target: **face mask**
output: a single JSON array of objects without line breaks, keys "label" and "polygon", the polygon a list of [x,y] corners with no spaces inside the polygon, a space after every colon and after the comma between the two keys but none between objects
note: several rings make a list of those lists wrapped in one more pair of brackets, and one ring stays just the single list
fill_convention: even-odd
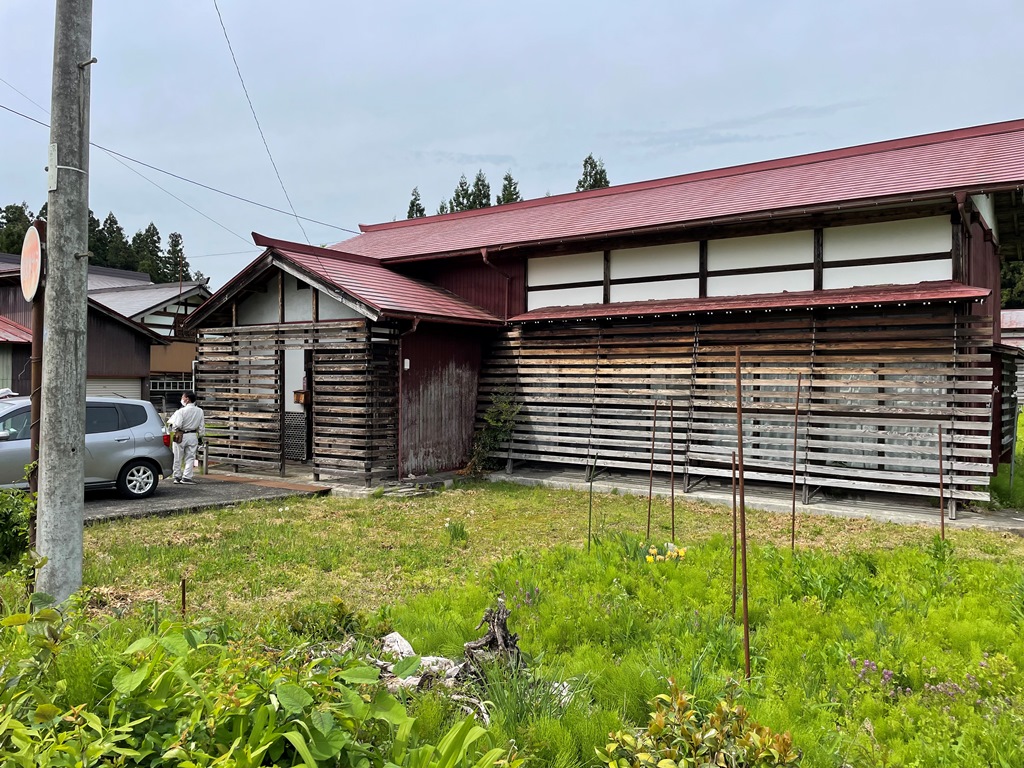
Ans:
[{"label": "face mask", "polygon": [[187,399],[182,399],[181,402],[181,404],[183,407],[187,405],[189,401],[185,400]]}]

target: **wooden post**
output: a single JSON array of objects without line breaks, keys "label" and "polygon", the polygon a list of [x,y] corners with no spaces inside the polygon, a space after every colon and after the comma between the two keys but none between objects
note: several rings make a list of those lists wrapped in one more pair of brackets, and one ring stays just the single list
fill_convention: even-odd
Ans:
[{"label": "wooden post", "polygon": [[741,560],[742,606],[745,670],[747,680],[751,679],[749,628],[746,532],[744,475],[743,458],[743,426],[742,403],[741,364],[741,352],[737,346],[736,351],[736,392],[737,424],[737,454],[739,493],[739,505]]},{"label": "wooden post", "polygon": [[653,491],[653,482],[655,451],[655,444],[658,404],[657,399],[654,402],[651,443],[651,459],[650,464],[649,489],[647,515],[646,538],[648,543],[650,543],[651,529],[651,515]]},{"label": "wooden post", "polygon": [[799,403],[802,374],[798,373],[796,388],[796,393],[794,409],[793,459],[792,480],[792,505],[791,528],[791,551],[795,551],[796,514],[797,460],[798,435],[799,417]]},{"label": "wooden post", "polygon": [[737,478],[737,468],[736,451],[732,452],[731,474],[732,486],[732,563],[731,598],[732,614],[734,621],[736,614],[737,586]]},{"label": "wooden post", "polygon": [[939,490],[940,528],[940,535],[942,540],[945,540],[945,527],[944,523],[945,519],[944,486],[943,453],[942,427],[940,423],[938,430],[938,448]]},{"label": "wooden post", "polygon": [[671,540],[674,545],[676,539],[675,534],[675,514],[674,493],[675,489],[674,480],[675,475],[674,456],[674,400],[669,399],[670,413],[670,497],[671,519]]},{"label": "wooden post", "polygon": [[180,582],[181,606],[181,613],[183,620],[186,615],[186,580],[185,576],[182,576]]}]

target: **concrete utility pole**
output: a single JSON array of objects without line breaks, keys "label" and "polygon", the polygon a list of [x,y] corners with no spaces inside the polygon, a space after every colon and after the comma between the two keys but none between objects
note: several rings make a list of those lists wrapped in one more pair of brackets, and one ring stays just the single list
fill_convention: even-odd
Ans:
[{"label": "concrete utility pole", "polygon": [[48,561],[37,574],[36,588],[62,602],[82,585],[83,540],[86,367],[89,125],[91,52],[92,0],[57,0],[56,9],[51,111],[52,115],[48,171],[49,183],[47,241],[48,264],[47,285],[47,311],[44,317],[41,434],[38,501],[37,550]]}]

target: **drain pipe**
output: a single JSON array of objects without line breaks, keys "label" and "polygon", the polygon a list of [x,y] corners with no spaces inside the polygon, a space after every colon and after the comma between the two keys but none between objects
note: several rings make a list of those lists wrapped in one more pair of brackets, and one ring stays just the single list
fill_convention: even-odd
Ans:
[{"label": "drain pipe", "polygon": [[487,247],[480,248],[483,263],[487,266],[494,270],[506,280],[506,285],[504,307],[503,320],[507,320],[509,316],[509,311],[511,287],[512,276],[506,273],[490,261],[488,257],[488,251]]}]

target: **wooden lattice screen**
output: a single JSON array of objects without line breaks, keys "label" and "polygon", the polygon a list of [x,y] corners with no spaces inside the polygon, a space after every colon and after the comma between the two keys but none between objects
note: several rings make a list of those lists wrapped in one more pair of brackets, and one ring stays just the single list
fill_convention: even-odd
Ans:
[{"label": "wooden lattice screen", "polygon": [[[513,389],[522,407],[512,440],[498,456],[519,460],[583,465],[597,457],[598,467],[648,470],[654,426],[655,470],[668,472],[674,447],[675,472],[690,478],[730,475],[731,453],[736,450],[735,348],[743,353],[744,448],[747,479],[791,483],[796,376],[802,374],[801,412],[797,430],[797,472],[804,489],[833,488],[938,496],[938,427],[944,428],[944,483],[954,499],[986,499],[991,464],[992,378],[991,357],[976,350],[992,338],[989,320],[957,315],[952,306],[855,313],[780,313],[779,317],[732,316],[722,320],[661,320],[643,323],[578,323],[512,329],[495,343],[481,377],[480,412],[497,389]],[[670,441],[670,401],[675,434]]]},{"label": "wooden lattice screen", "polygon": [[210,462],[261,471],[283,472],[284,466],[284,417],[286,397],[284,374],[286,350],[313,350],[313,468],[316,478],[345,478],[369,482],[374,478],[396,473],[395,415],[396,411],[397,343],[394,329],[360,320],[323,323],[292,323],[204,329],[199,333],[196,384],[207,419]]}]

